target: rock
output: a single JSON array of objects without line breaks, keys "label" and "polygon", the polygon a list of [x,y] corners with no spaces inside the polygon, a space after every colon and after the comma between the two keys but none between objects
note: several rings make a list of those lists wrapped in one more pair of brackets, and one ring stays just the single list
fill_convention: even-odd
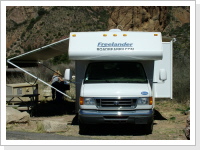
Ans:
[{"label": "rock", "polygon": [[186,121],[186,128],[184,129],[186,138],[189,140],[190,140],[190,117],[189,115]]},{"label": "rock", "polygon": [[7,124],[12,123],[29,123],[30,119],[30,114],[29,114],[26,112],[21,112],[11,107],[7,107],[6,110],[6,122]]},{"label": "rock", "polygon": [[190,114],[190,110],[184,112],[185,115],[189,115]]},{"label": "rock", "polygon": [[46,120],[42,121],[43,130],[46,132],[63,132],[67,130],[67,123],[65,122],[60,121],[56,120],[55,121],[49,120]]}]

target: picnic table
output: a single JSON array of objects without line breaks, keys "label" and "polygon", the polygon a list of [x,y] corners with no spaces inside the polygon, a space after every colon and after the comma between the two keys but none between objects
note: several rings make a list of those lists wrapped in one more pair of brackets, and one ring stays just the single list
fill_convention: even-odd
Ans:
[{"label": "picnic table", "polygon": [[27,105],[28,111],[30,111],[30,115],[32,116],[32,109],[36,104],[37,106],[38,100],[38,96],[41,94],[19,94],[15,95],[6,95],[7,98],[12,98],[9,100],[7,100],[8,105],[16,96],[22,103],[24,103],[26,102],[22,100],[21,97],[29,97],[30,99],[30,105]]}]

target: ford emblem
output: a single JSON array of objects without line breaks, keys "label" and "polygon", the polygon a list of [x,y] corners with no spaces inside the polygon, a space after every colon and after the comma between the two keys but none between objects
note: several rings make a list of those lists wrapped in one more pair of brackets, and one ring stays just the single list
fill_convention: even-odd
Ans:
[{"label": "ford emblem", "polygon": [[144,95],[148,95],[148,92],[144,91],[142,91],[141,94]]}]

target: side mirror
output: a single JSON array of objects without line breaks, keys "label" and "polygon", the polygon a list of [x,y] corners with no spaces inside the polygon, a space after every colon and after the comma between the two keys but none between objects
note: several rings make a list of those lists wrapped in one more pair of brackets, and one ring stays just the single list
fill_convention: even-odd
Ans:
[{"label": "side mirror", "polygon": [[64,79],[68,80],[72,80],[70,79],[72,78],[70,69],[67,69],[65,70]]},{"label": "side mirror", "polygon": [[159,79],[163,81],[167,80],[167,73],[165,69],[160,69],[159,74]]}]

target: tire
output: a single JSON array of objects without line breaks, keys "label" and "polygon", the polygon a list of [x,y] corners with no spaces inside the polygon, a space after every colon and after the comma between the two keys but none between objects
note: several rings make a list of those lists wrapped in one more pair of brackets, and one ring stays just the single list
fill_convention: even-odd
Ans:
[{"label": "tire", "polygon": [[152,134],[153,128],[153,120],[152,122],[146,125],[145,124],[145,128],[146,134]]},{"label": "tire", "polygon": [[82,124],[84,123],[79,122],[79,134],[83,135],[87,133],[88,133],[88,125],[86,124]]}]

